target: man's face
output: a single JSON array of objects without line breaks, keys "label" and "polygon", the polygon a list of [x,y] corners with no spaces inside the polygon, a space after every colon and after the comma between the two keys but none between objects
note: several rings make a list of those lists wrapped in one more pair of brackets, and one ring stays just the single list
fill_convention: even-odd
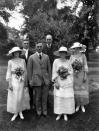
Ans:
[{"label": "man's face", "polygon": [[42,43],[38,43],[37,45],[36,43],[36,49],[38,53],[41,53],[43,49],[43,44]]},{"label": "man's face", "polygon": [[23,47],[24,49],[28,49],[29,47],[29,42],[28,41],[24,41],[23,43]]},{"label": "man's face", "polygon": [[52,44],[52,38],[47,38],[46,41],[47,44],[50,45]]}]

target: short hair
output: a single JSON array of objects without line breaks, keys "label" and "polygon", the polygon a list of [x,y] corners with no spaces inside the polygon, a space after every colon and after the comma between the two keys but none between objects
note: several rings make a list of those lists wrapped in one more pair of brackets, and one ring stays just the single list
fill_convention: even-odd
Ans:
[{"label": "short hair", "polygon": [[38,44],[42,44],[43,47],[43,43],[39,42],[40,43],[36,43],[36,47]]},{"label": "short hair", "polygon": [[48,34],[46,37],[46,40],[49,39],[53,40],[52,39],[52,35]]}]

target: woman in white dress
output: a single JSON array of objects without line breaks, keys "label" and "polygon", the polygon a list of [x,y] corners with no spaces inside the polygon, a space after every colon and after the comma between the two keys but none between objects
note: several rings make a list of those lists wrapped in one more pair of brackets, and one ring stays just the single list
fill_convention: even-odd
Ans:
[{"label": "woman in white dress", "polygon": [[25,94],[25,90],[27,85],[26,74],[27,76],[26,65],[25,60],[24,60],[19,57],[21,52],[21,49],[18,47],[14,47],[9,51],[8,55],[12,55],[13,57],[14,58],[8,61],[8,66],[6,76],[6,80],[8,81],[9,85],[8,91],[7,102],[7,112],[13,113],[14,114],[11,120],[12,121],[14,121],[18,115],[19,113],[20,118],[23,119],[24,119],[24,117],[22,113],[22,111],[26,109],[30,109],[29,101],[29,97],[26,101]]},{"label": "woman in white dress", "polygon": [[68,114],[73,114],[75,111],[75,103],[74,98],[73,81],[73,70],[69,59],[65,58],[68,56],[67,49],[66,47],[60,47],[58,51],[58,52],[53,53],[60,56],[60,58],[54,60],[52,72],[52,80],[54,83],[54,113],[59,115],[56,118],[56,120],[59,120],[62,114],[64,115],[64,120],[66,121],[68,120],[67,115]]}]

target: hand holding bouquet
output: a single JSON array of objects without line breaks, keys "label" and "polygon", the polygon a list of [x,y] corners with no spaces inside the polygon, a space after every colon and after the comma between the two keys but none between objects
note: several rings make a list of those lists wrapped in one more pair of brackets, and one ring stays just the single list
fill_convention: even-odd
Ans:
[{"label": "hand holding bouquet", "polygon": [[68,71],[68,69],[63,66],[61,66],[58,70],[57,72],[61,79],[67,79],[67,76],[70,75]]},{"label": "hand holding bouquet", "polygon": [[60,87],[59,83],[57,82],[55,82],[54,85],[56,89],[59,89]]}]

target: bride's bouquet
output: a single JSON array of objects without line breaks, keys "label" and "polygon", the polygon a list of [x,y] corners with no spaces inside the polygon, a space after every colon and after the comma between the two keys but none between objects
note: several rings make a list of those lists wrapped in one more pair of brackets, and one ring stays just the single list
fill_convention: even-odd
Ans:
[{"label": "bride's bouquet", "polygon": [[57,72],[61,79],[64,80],[62,79],[67,79],[67,76],[70,75],[68,71],[68,69],[63,66],[59,67],[59,68]]},{"label": "bride's bouquet", "polygon": [[83,67],[81,62],[80,61],[76,59],[73,63],[72,66],[75,73],[80,73],[78,72],[82,71],[82,67]]},{"label": "bride's bouquet", "polygon": [[23,76],[24,72],[24,71],[21,67],[17,67],[15,70],[16,78],[19,80],[24,80]]}]

